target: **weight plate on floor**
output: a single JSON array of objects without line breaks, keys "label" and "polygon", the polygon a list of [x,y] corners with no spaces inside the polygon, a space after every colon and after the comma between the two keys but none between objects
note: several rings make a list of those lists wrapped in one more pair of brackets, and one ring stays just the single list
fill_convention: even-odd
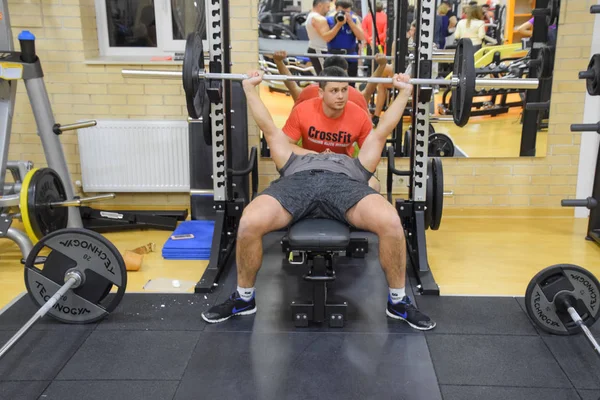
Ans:
[{"label": "weight plate on floor", "polygon": [[455,50],[454,67],[452,78],[459,78],[458,85],[452,87],[452,92],[451,101],[453,117],[454,121],[457,126],[462,127],[466,125],[470,117],[473,98],[475,91],[475,82],[476,76],[474,62],[474,49],[470,39],[460,39]]},{"label": "weight plate on floor", "polygon": [[[79,287],[69,291],[48,311],[48,315],[64,323],[83,324],[97,321],[105,317],[116,308],[122,299],[126,289],[127,279],[127,271],[122,257],[114,245],[100,234],[89,230],[79,228],[58,230],[44,237],[34,246],[25,263],[25,284],[28,292],[36,304],[41,307],[65,282],[65,273],[70,270],[77,270],[85,277]],[[40,264],[34,264],[37,256],[47,247],[51,250],[45,261]],[[113,296],[107,296],[113,287],[119,288]]]},{"label": "weight plate on floor", "polygon": [[586,79],[586,88],[589,95],[594,96],[600,96],[600,53],[592,56],[589,63],[587,72],[594,75]]},{"label": "weight plate on floor", "polygon": [[455,147],[452,140],[448,135],[441,133],[434,133],[429,136],[428,151],[428,155],[431,157],[453,157],[455,152]]},{"label": "weight plate on floor", "polygon": [[442,218],[444,195],[444,185],[443,176],[442,159],[434,157],[430,159],[431,161],[431,168],[432,166],[431,174],[433,178],[433,191],[432,202],[431,221],[430,228],[433,230],[438,230],[440,226]]},{"label": "weight plate on floor", "polygon": [[588,327],[594,324],[598,318],[599,305],[600,284],[596,278],[588,271],[581,267],[569,264],[558,264],[546,268],[535,275],[527,287],[525,295],[525,304],[528,315],[539,328],[549,333],[560,335],[570,335],[580,333],[581,329],[573,322],[569,314],[555,303],[557,296],[567,295],[576,301],[574,307]]},{"label": "weight plate on floor", "polygon": [[204,79],[199,76],[200,72],[204,72],[204,57],[201,34],[197,32],[193,32],[188,35],[185,48],[182,73],[183,85],[186,97],[186,103],[189,116],[194,119],[199,119],[203,116],[205,112],[204,108],[209,105]]},{"label": "weight plate on floor", "polygon": [[20,209],[25,230],[32,242],[35,243],[47,234],[67,227],[68,221],[68,207],[53,207],[48,204],[67,200],[66,192],[63,183],[56,171],[50,168],[43,168],[41,169],[33,169],[29,171],[23,180],[20,195]]}]

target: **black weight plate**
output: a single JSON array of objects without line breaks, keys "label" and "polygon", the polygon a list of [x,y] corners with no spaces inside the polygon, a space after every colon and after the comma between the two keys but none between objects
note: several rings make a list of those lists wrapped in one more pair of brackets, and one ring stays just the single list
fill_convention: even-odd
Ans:
[{"label": "black weight plate", "polygon": [[202,36],[197,32],[189,34],[186,40],[186,44],[183,63],[182,77],[184,90],[186,95],[186,103],[189,116],[194,119],[200,119],[203,114],[203,109],[208,102],[204,80],[200,78],[199,74],[204,71],[204,57],[202,43]]},{"label": "black weight plate", "polygon": [[429,136],[428,145],[428,153],[429,157],[453,157],[455,152],[455,147],[452,140],[448,135],[441,133],[434,133]]},{"label": "black weight plate", "polygon": [[[48,315],[62,322],[80,324],[95,322],[105,317],[116,308],[122,299],[126,289],[127,273],[124,261],[116,247],[100,234],[89,230],[77,228],[78,229],[63,229],[52,233],[44,237],[35,245],[25,261],[25,282],[27,290],[34,301],[40,307],[64,284],[66,271],[76,270],[84,276],[83,283],[77,288],[70,290],[48,311]],[[44,262],[36,265],[35,260],[46,247],[52,250]],[[108,296],[111,289],[116,286],[118,289],[114,296]]]},{"label": "black weight plate", "polygon": [[39,240],[44,236],[50,233],[67,227],[68,221],[68,207],[55,207],[48,205],[50,203],[63,201],[67,200],[66,192],[60,176],[53,169],[47,168],[43,168],[33,171],[27,190],[27,211],[29,218],[29,222],[36,238]]},{"label": "black weight plate", "polygon": [[440,226],[442,218],[444,195],[444,185],[443,176],[442,159],[435,157],[431,158],[430,157],[432,169],[433,185],[432,208],[432,213],[430,228],[433,230],[438,230]]},{"label": "black weight plate", "polygon": [[424,215],[424,219],[425,229],[429,228],[432,222],[433,214],[434,202],[433,204],[435,187],[433,176],[432,158],[428,159],[428,160],[427,168],[426,199],[425,203],[426,209]]},{"label": "black weight plate", "polygon": [[451,101],[454,123],[461,128],[467,124],[470,116],[473,98],[475,91],[475,81],[474,50],[471,39],[459,39],[455,53],[453,74],[452,78],[458,78],[458,85],[452,87],[452,92]]},{"label": "black weight plate", "polygon": [[412,143],[412,132],[410,127],[405,133],[403,138],[402,149],[402,155],[405,157],[410,157],[411,155]]},{"label": "black weight plate", "polygon": [[592,72],[594,75],[594,77],[586,79],[586,86],[588,94],[592,96],[600,96],[600,53],[592,56],[588,65],[588,72]]},{"label": "black weight plate", "polygon": [[575,308],[587,327],[594,324],[598,318],[599,308],[600,283],[590,272],[578,266],[569,264],[558,264],[546,268],[534,276],[527,287],[525,295],[525,302],[527,313],[534,323],[541,329],[549,333],[560,335],[570,335],[580,333],[581,329],[574,323],[567,312],[556,306],[555,302],[556,296],[566,294],[575,299]]},{"label": "black weight plate", "polygon": [[544,45],[539,48],[538,53],[536,59],[535,68],[537,72],[536,76],[539,78],[548,78],[552,76],[553,68],[553,52],[552,48],[546,45]]}]

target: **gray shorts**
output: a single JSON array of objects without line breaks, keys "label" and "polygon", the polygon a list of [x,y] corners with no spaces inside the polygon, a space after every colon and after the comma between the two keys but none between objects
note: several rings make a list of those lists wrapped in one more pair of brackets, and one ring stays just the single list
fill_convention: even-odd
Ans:
[{"label": "gray shorts", "polygon": [[319,218],[333,219],[351,225],[346,218],[346,212],[367,195],[379,193],[365,183],[351,178],[344,174],[313,170],[299,172],[289,176],[273,181],[269,187],[259,195],[268,195],[276,199],[292,216],[292,224],[302,219]]}]

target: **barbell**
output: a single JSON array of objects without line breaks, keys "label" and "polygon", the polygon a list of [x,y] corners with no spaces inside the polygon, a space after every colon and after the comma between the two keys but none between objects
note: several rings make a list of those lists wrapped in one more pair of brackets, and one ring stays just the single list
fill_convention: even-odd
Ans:
[{"label": "barbell", "polygon": [[580,266],[569,264],[557,264],[544,269],[534,276],[527,287],[525,295],[525,304],[527,313],[534,323],[543,331],[557,335],[573,335],[582,332],[596,353],[600,356],[600,346],[591,333],[589,329],[600,317],[599,310],[600,284],[593,274]]},{"label": "barbell", "polygon": [[[160,71],[123,69],[122,77],[132,78],[182,79],[185,92],[188,112],[190,117],[194,119],[203,119],[205,128],[204,133],[206,142],[211,135],[208,119],[210,111],[206,80],[244,80],[249,77],[244,74],[216,73],[204,72],[204,55],[201,35],[195,31],[187,37],[182,71]],[[536,89],[539,84],[539,79],[498,79],[488,78],[476,79],[474,60],[474,49],[472,43],[469,39],[460,39],[455,50],[453,77],[449,79],[427,79],[413,78],[408,82],[418,86],[452,86],[452,102],[453,118],[456,125],[461,127],[467,124],[471,113],[472,100],[477,88]],[[304,76],[290,75],[272,75],[268,74],[262,77],[267,81],[302,81],[325,82],[345,82],[393,84],[393,78],[353,77]]]},{"label": "barbell", "polygon": [[[78,228],[70,228],[56,231],[42,238],[32,249],[25,262],[25,285],[30,296],[39,309],[7,343],[0,348],[0,359],[4,356],[25,334],[41,318],[48,315],[61,322],[73,324],[84,324],[96,322],[104,318],[117,308],[125,293],[127,282],[127,273],[124,260],[115,246],[100,234],[86,229]],[[51,249],[47,257],[39,257],[44,249]],[[117,287],[116,294],[109,296],[112,287]]]}]

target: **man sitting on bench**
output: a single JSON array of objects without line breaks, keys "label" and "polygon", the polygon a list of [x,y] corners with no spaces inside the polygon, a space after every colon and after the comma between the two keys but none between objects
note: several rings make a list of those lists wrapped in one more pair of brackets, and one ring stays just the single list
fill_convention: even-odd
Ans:
[{"label": "man sitting on bench", "polygon": [[[435,328],[435,323],[415,307],[405,292],[406,268],[406,248],[403,227],[396,209],[367,184],[378,164],[387,138],[399,121],[412,91],[408,76],[402,74],[393,76],[394,87],[400,92],[381,119],[379,125],[368,135],[357,158],[328,151],[321,153],[312,152],[304,155],[294,154],[292,145],[282,130],[277,128],[269,112],[254,88],[262,82],[262,72],[251,72],[243,85],[249,107],[258,126],[262,130],[271,150],[271,156],[281,176],[245,208],[238,227],[236,253],[237,275],[237,289],[224,303],[214,306],[202,314],[202,318],[211,324],[224,321],[235,315],[248,315],[256,313],[255,281],[262,262],[262,239],[266,233],[284,228],[300,220],[308,218],[324,218],[337,220],[362,230],[373,232],[378,236],[380,263],[388,282],[389,292],[386,313],[389,317],[405,321],[414,329],[429,330]],[[348,82],[320,82],[321,96],[334,92],[337,97],[347,97]]]}]

